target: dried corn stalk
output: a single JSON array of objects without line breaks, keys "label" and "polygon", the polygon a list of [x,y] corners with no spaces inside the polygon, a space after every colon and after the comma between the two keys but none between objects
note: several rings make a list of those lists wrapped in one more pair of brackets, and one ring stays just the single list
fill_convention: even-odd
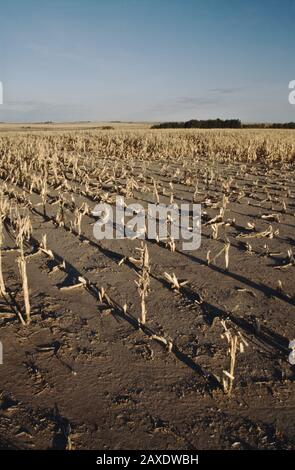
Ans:
[{"label": "dried corn stalk", "polygon": [[22,217],[19,216],[17,223],[17,231],[16,242],[18,247],[20,251],[20,255],[18,259],[19,269],[22,281],[23,292],[25,308],[26,320],[27,326],[31,320],[31,310],[29,296],[29,291],[27,273],[26,264],[26,260],[24,252],[24,242],[29,239],[32,231],[32,228],[30,220],[28,216]]},{"label": "dried corn stalk", "polygon": [[145,325],[146,321],[146,312],[147,314],[146,305],[146,299],[148,295],[150,284],[150,276],[149,255],[147,245],[142,243],[139,250],[141,255],[141,262],[140,273],[138,273],[138,281],[134,281],[138,287],[138,290],[141,302],[141,317],[139,321],[140,325]]},{"label": "dried corn stalk", "polygon": [[3,235],[3,224],[7,214],[9,207],[7,200],[3,198],[3,194],[4,193],[0,194],[0,293],[3,297],[4,296],[6,295],[6,291],[3,273],[2,266],[2,255]]},{"label": "dried corn stalk", "polygon": [[235,378],[236,357],[238,352],[243,353],[245,348],[249,345],[240,333],[241,332],[233,333],[227,326],[225,320],[221,320],[221,322],[224,332],[221,336],[222,339],[226,339],[228,343],[229,347],[228,351],[230,358],[230,365],[229,370],[223,370],[223,378],[222,383],[224,392],[230,396],[232,391],[233,385]]}]

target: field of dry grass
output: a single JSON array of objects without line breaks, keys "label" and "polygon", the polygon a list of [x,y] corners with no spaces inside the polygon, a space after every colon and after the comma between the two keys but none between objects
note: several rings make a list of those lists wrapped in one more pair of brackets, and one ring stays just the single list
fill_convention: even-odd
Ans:
[{"label": "field of dry grass", "polygon": [[[161,131],[117,126],[116,130],[57,128],[1,128],[0,139],[0,334],[4,355],[0,371],[0,448],[134,449],[289,449],[295,446],[295,403],[294,368],[289,361],[289,342],[295,338],[294,302],[295,296],[294,270],[295,188],[294,178],[295,142],[293,131],[256,130]],[[114,203],[116,195],[123,195],[127,202],[202,203],[202,244],[197,251],[183,251],[178,240],[105,240],[98,242],[93,235],[94,216],[90,213],[98,202]]]}]

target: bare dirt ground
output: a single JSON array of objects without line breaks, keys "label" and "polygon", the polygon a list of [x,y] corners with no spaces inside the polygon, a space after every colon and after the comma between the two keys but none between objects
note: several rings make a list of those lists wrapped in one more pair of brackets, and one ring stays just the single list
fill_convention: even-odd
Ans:
[{"label": "bare dirt ground", "polygon": [[[62,144],[56,151],[59,159],[53,164],[63,175],[60,185],[50,179],[52,168],[48,169],[48,184],[44,214],[37,182],[31,191],[26,179],[22,180],[11,162],[27,164],[28,182],[34,165],[37,174],[41,170],[29,155],[29,149],[47,159],[38,142],[44,137],[26,135],[19,144],[13,142],[17,137],[3,137],[1,149],[1,178],[4,197],[28,211],[33,229],[31,237],[26,243],[26,260],[31,306],[31,323],[23,327],[15,312],[24,312],[23,294],[18,266],[14,224],[11,215],[6,217],[2,253],[3,274],[8,294],[0,303],[0,339],[3,345],[3,363],[0,367],[0,447],[15,449],[219,449],[290,449],[295,447],[295,371],[288,361],[290,340],[295,339],[294,300],[295,296],[294,263],[290,250],[294,249],[295,209],[294,168],[292,162],[236,161],[183,153],[183,159],[166,153],[160,160],[146,156],[136,159],[136,142],[133,156],[123,161],[116,151],[119,138],[105,132],[108,154],[80,146],[91,134],[74,135],[71,139],[79,141],[79,148],[67,137],[69,155],[78,154],[78,168],[67,158]],[[140,300],[135,282],[137,267],[128,257],[138,258],[139,240],[96,240],[93,235],[94,218],[89,214],[83,215],[81,236],[74,223],[75,210],[86,203],[92,211],[97,201],[95,194],[106,195],[106,201],[116,194],[124,194],[127,202],[155,202],[153,180],[157,182],[161,202],[168,203],[172,192],[176,203],[193,201],[202,203],[202,245],[197,251],[183,251],[177,240],[175,253],[164,242],[146,241],[150,259],[150,290],[147,300],[147,322],[145,327],[139,328]],[[224,318],[231,330],[241,333],[248,343],[244,353],[237,354],[232,395],[224,393],[222,382],[223,371],[229,369],[228,344],[222,336]],[[219,214],[223,198],[229,198],[217,238],[213,240],[210,220]],[[208,250],[212,259],[224,247],[224,223],[230,245],[228,270],[223,255],[208,264]],[[173,290],[164,275],[165,271],[188,283],[184,289]],[[45,233],[53,258],[38,249]],[[153,338],[153,334],[166,338],[174,344],[170,351]],[[98,297],[102,286],[116,305],[110,306]],[[86,287],[63,289],[79,282],[80,275],[87,281]],[[78,170],[83,166],[90,177],[87,183]],[[174,140],[173,146],[181,149],[182,143]],[[93,133],[90,139],[99,140],[101,135]],[[58,209],[63,206],[62,222]],[[48,145],[53,147],[57,134]],[[272,226],[269,235],[261,235]],[[199,180],[196,192],[195,176]]]}]

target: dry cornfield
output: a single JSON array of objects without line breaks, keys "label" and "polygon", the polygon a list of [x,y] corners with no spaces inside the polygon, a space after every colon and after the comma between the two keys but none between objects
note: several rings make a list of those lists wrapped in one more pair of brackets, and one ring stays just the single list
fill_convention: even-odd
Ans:
[{"label": "dry cornfield", "polygon": [[[17,448],[130,449],[289,449],[295,446],[295,368],[289,361],[289,344],[295,337],[294,301],[295,297],[294,269],[295,191],[294,175],[295,149],[294,130],[141,130],[127,127],[113,130],[28,130],[0,133],[0,337],[3,347],[3,363],[0,367],[0,446]],[[97,241],[93,235],[94,217],[91,212],[99,201],[113,204],[118,195],[124,196],[127,203],[200,203],[202,207],[202,244],[197,251],[183,251],[180,243],[171,237],[155,240],[118,239]]]}]

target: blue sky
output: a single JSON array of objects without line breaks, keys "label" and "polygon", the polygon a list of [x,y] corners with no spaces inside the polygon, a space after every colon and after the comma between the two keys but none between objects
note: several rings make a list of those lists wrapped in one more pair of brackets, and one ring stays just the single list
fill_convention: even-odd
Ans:
[{"label": "blue sky", "polygon": [[0,5],[0,79],[4,87],[4,104],[0,106],[0,121],[20,121],[127,120],[184,120],[192,118],[238,117],[245,121],[295,121],[295,107],[288,103],[288,83],[295,78],[295,0],[53,0],[44,3],[37,0],[11,0]]}]

